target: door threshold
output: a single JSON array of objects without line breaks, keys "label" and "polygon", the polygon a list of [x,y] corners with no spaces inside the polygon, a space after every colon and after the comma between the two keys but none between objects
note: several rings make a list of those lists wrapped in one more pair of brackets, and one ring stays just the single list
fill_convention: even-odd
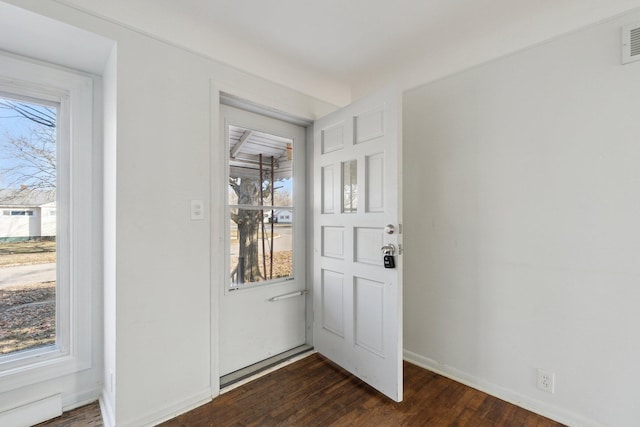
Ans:
[{"label": "door threshold", "polygon": [[225,393],[237,387],[296,361],[308,356],[314,352],[313,347],[305,344],[251,365],[223,376],[220,379],[220,394]]}]

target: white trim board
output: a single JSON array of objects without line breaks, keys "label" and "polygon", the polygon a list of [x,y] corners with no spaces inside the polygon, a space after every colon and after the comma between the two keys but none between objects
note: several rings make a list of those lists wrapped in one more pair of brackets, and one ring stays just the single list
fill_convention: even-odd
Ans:
[{"label": "white trim board", "polygon": [[62,394],[57,394],[52,396],[37,400],[12,409],[0,413],[0,425],[18,427],[27,427],[62,415]]},{"label": "white trim board", "polygon": [[99,403],[102,420],[105,427],[115,427],[115,421],[114,416],[115,412],[113,403],[110,399],[110,395],[104,390],[99,399]]},{"label": "white trim board", "polygon": [[185,413],[211,401],[212,392],[211,388],[207,388],[197,393],[181,400],[166,404],[161,410],[148,412],[143,415],[130,420],[126,420],[117,424],[118,426],[129,427],[134,427],[152,425],[156,425]]},{"label": "white trim board", "polygon": [[441,364],[432,359],[420,355],[405,349],[404,348],[403,355],[404,360],[408,362],[480,391],[540,415],[570,426],[593,427],[606,427],[597,422],[567,410],[529,397],[479,378],[450,366]]}]

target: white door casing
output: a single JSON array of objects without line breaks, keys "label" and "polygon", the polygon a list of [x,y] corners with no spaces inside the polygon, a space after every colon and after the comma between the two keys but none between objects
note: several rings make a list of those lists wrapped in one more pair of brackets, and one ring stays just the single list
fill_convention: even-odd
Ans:
[{"label": "white door casing", "polygon": [[[367,97],[316,121],[314,125],[314,263],[313,272],[314,346],[319,352],[397,402],[402,400],[402,317],[401,194],[401,92],[390,87]],[[381,247],[388,244],[395,245],[395,268],[384,268]],[[345,169],[354,170],[351,161],[356,161],[356,185],[344,176]],[[345,212],[345,206],[355,199],[357,206],[353,212]],[[357,192],[357,197],[344,201],[347,190]],[[385,225],[393,225],[395,231],[392,235],[385,232]]]}]

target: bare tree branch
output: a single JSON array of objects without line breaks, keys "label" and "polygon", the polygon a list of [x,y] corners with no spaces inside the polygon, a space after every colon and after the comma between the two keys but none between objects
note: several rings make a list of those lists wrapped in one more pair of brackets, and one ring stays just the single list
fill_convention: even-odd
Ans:
[{"label": "bare tree branch", "polygon": [[24,137],[8,137],[4,144],[2,157],[8,161],[9,166],[3,168],[1,172],[7,180],[8,186],[13,187],[27,186],[28,187],[54,191],[56,187],[56,145],[55,135],[51,133],[32,132],[30,138]]},{"label": "bare tree branch", "polygon": [[17,113],[19,116],[46,127],[55,128],[56,124],[56,116],[54,110],[51,108],[43,106],[37,109],[30,104],[18,102],[7,99],[0,99],[0,109],[11,110]]},{"label": "bare tree branch", "polygon": [[5,161],[0,168],[0,174],[3,179],[3,186],[15,191],[4,193],[4,197],[18,199],[33,193],[50,193],[55,199],[56,185],[56,144],[57,140],[55,111],[47,107],[38,107],[27,104],[0,98],[0,109],[12,111],[32,123],[27,134],[23,133],[19,135],[7,131],[1,145],[1,158]]}]

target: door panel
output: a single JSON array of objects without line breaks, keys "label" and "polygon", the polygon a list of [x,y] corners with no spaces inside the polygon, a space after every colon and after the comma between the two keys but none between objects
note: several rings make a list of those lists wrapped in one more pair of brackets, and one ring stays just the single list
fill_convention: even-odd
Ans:
[{"label": "door panel", "polygon": [[396,231],[390,235],[384,229],[389,224],[401,230],[401,164],[401,110],[400,93],[390,87],[315,122],[314,128],[314,345],[319,352],[396,401],[402,401],[402,257],[398,250],[395,254],[395,269],[384,268],[381,247],[388,244],[401,248],[401,235]]},{"label": "door panel", "polygon": [[[223,376],[306,343],[306,318],[305,283],[305,170],[305,128],[221,104],[222,141],[226,144],[228,191],[226,207],[226,251],[222,254],[227,270],[225,283],[220,292],[220,343],[219,358],[220,375]],[[252,221],[253,226],[242,228],[247,221]],[[287,181],[293,173],[293,182]]]}]

